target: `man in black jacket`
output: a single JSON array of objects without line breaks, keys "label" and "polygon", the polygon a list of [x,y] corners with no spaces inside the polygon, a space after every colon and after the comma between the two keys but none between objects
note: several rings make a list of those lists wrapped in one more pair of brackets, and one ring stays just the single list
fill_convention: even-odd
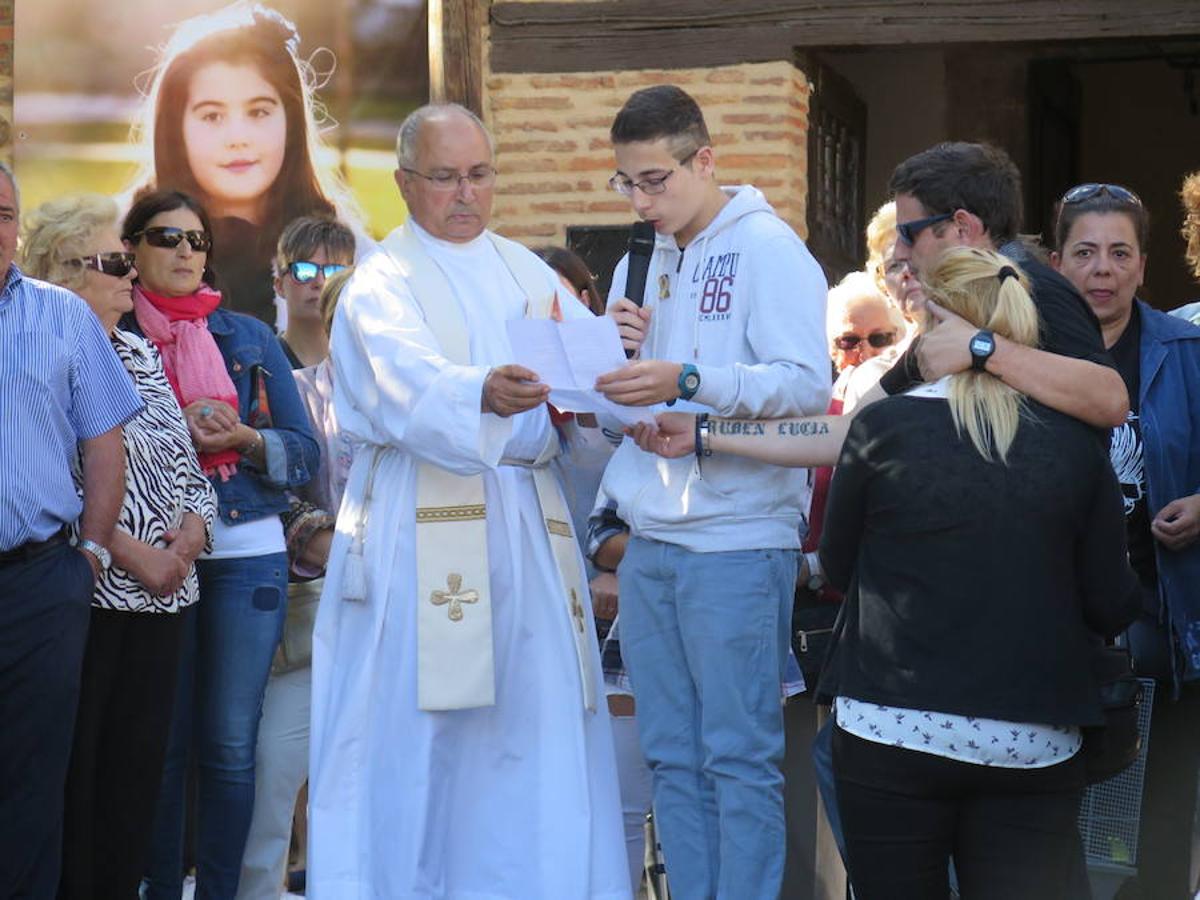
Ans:
[{"label": "man in black jacket", "polygon": [[905,262],[919,278],[949,246],[968,246],[998,250],[1025,269],[1034,285],[1033,296],[1043,325],[1039,348],[1025,347],[978,329],[931,303],[926,306],[938,324],[918,341],[914,355],[911,350],[881,384],[888,394],[900,393],[916,381],[915,362],[924,381],[931,381],[975,366],[989,371],[1014,388],[1044,404],[1102,429],[1123,423],[1128,409],[1128,394],[1104,347],[1096,317],[1069,283],[1028,251],[1016,238],[1022,215],[1020,173],[1004,151],[985,144],[957,142],[937,145],[906,159],[895,171],[889,187],[896,197],[898,235],[893,259]]}]

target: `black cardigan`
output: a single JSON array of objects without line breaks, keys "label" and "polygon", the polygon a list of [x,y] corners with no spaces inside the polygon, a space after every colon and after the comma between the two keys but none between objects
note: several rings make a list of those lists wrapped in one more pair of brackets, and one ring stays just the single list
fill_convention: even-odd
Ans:
[{"label": "black cardigan", "polygon": [[1021,722],[1088,725],[1103,722],[1090,667],[1089,641],[1120,632],[1139,612],[1137,581],[1127,563],[1121,495],[1106,453],[1086,425],[1030,401],[1006,462],[988,462],[955,430],[946,399],[896,396],[863,409],[851,426],[831,486],[820,551],[827,578],[848,595],[819,693],[912,708]]}]

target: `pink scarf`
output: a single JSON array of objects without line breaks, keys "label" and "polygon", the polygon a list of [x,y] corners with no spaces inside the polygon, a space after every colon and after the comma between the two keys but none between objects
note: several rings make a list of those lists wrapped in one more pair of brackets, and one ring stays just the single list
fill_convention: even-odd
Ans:
[{"label": "pink scarf", "polygon": [[[166,297],[151,293],[135,282],[133,291],[134,309],[139,326],[160,352],[166,375],[182,409],[197,400],[212,399],[228,403],[234,410],[238,409],[237,392],[227,372],[225,362],[207,326],[207,316],[218,307],[221,294],[203,284],[194,294],[182,297]],[[205,473],[226,480],[236,473],[239,456],[236,450],[229,449],[213,453],[199,453],[199,461]]]}]

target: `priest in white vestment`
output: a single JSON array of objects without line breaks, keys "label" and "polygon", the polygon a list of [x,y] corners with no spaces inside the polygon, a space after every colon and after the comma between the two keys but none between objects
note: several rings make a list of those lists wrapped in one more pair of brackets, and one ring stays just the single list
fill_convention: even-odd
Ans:
[{"label": "priest in white vestment", "polygon": [[[477,119],[458,106],[419,109],[401,127],[397,179],[411,217],[360,264],[339,300],[331,342],[337,417],[357,447],[331,554],[314,638],[308,896],[317,900],[539,900],[618,900],[630,897],[612,742],[585,583],[573,540],[569,559],[552,542],[564,527],[553,516],[562,496],[549,497],[540,466],[554,445],[543,386],[514,366],[504,323],[531,313],[531,303],[561,290],[555,274],[524,249],[486,231],[495,176],[490,138]],[[448,520],[421,543],[417,492],[441,485],[440,478],[480,487],[479,510],[478,529]],[[563,289],[561,308],[566,315],[588,314]],[[442,590],[418,590],[418,581],[433,571]]]}]

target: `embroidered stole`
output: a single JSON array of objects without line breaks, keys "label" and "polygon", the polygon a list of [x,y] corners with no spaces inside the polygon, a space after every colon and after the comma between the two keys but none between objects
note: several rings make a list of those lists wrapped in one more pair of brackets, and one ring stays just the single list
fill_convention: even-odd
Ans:
[{"label": "embroidered stole", "polygon": [[[460,476],[430,464],[418,463],[416,477],[417,640],[418,708],[429,711],[485,707],[495,703],[495,681],[484,484],[482,475]],[[583,605],[588,600],[570,518],[554,477],[547,466],[559,450],[557,433],[551,428],[548,441],[534,462],[503,459],[501,463],[531,468],[541,509],[541,516],[556,564],[559,601],[574,640],[585,709],[594,713],[596,705],[592,639]],[[381,244],[405,278],[445,358],[459,365],[471,365],[469,333],[451,283],[407,224],[392,232]],[[549,317],[556,297],[537,261],[520,245],[486,232],[526,299],[526,316]]]}]

